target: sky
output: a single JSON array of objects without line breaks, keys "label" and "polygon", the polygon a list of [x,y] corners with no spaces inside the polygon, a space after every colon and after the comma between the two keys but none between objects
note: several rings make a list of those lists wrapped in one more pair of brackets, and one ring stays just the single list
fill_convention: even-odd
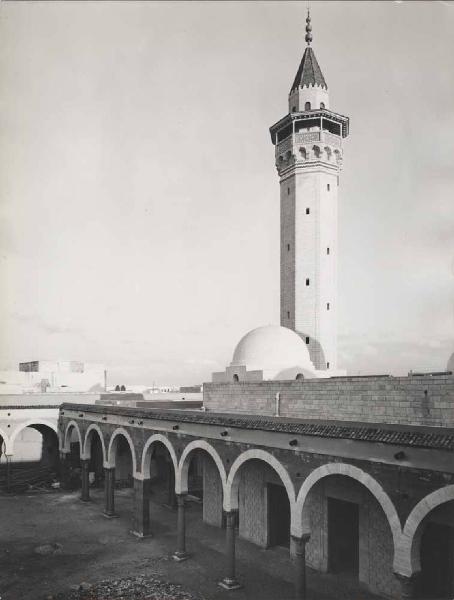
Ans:
[{"label": "sky", "polygon": [[[211,372],[225,369],[242,334],[260,325],[279,322],[279,186],[268,128],[287,113],[287,96],[304,50],[305,2],[2,2],[0,6],[0,282],[0,363],[4,369],[25,360],[68,359],[105,363],[111,382],[187,385],[210,380]],[[354,374],[443,370],[453,350],[454,316],[454,2],[354,2],[311,2],[314,50],[329,88],[331,109],[350,117],[350,136],[345,142],[339,204],[339,366]]]}]

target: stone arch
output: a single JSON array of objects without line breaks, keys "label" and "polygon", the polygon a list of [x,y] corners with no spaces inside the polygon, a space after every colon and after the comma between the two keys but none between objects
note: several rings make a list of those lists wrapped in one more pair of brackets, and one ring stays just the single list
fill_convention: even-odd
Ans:
[{"label": "stone arch", "polygon": [[69,438],[68,434],[73,427],[76,431],[78,436],[80,447],[80,453],[82,453],[83,447],[82,436],[78,424],[74,420],[70,420],[65,429],[63,441],[63,448],[62,448],[65,452],[69,452],[70,448],[69,447]]},{"label": "stone arch", "polygon": [[[153,443],[160,442],[166,447],[169,452],[174,467],[175,477],[178,470],[178,459],[174,448],[172,444],[167,437],[161,434],[157,433],[150,436],[147,440],[142,452],[141,463],[141,475],[143,479],[148,479],[149,477],[151,456],[150,449]],[[148,474],[147,478],[144,474]]]},{"label": "stone arch", "polygon": [[183,494],[188,492],[188,473],[190,460],[189,457],[192,452],[197,449],[203,450],[209,454],[216,464],[222,484],[223,498],[225,498],[225,494],[227,477],[224,465],[218,453],[212,445],[203,440],[196,440],[189,443],[185,448],[180,459],[175,479],[175,490],[177,494]]},{"label": "stone arch", "polygon": [[106,464],[107,462],[107,457],[104,438],[101,431],[100,427],[96,424],[92,423],[88,428],[85,434],[83,449],[83,459],[91,459],[91,442],[93,437],[95,433],[99,436],[101,444],[103,456],[103,463]]},{"label": "stone arch", "polygon": [[136,454],[134,444],[132,439],[130,435],[127,430],[122,427],[118,427],[120,428],[115,429],[110,438],[108,447],[107,456],[107,468],[115,468],[115,457],[119,436],[123,435],[126,439],[130,448],[132,460],[132,464],[133,476],[135,477],[137,471],[137,467]]},{"label": "stone arch", "polygon": [[[0,437],[2,438],[4,446],[5,451],[4,454],[7,455],[11,455],[12,451],[10,451],[10,438],[4,433],[2,429],[0,429]],[[0,449],[0,456],[1,454],[1,447]],[[12,446],[11,445],[11,450],[12,450]]]},{"label": "stone arch", "polygon": [[407,519],[402,533],[394,567],[395,571],[402,575],[409,576],[421,570],[420,553],[420,548],[422,529],[420,526],[424,518],[434,509],[442,504],[450,501],[454,501],[454,485],[451,484],[435,491],[424,497],[413,509]]},{"label": "stone arch", "polygon": [[314,157],[318,159],[319,158],[321,157],[321,149],[318,145],[314,145],[312,149],[313,153],[314,153]]},{"label": "stone arch", "polygon": [[300,155],[302,160],[306,160],[307,158],[307,151],[305,147],[303,146],[299,148]]},{"label": "stone arch", "polygon": [[304,481],[298,493],[296,504],[296,517],[292,534],[299,537],[304,533],[306,533],[303,522],[303,508],[308,495],[313,486],[321,479],[330,475],[343,475],[354,479],[363,485],[376,499],[382,508],[387,518],[391,531],[393,539],[395,556],[401,534],[401,528],[400,521],[395,506],[381,485],[371,476],[364,471],[352,465],[344,463],[331,463],[323,465],[312,471]]},{"label": "stone arch", "polygon": [[227,511],[238,509],[238,502],[239,472],[240,467],[246,462],[253,459],[262,461],[269,465],[279,476],[286,489],[289,498],[291,518],[291,522],[293,522],[295,505],[295,492],[293,483],[286,469],[273,455],[266,451],[259,449],[250,449],[239,455],[231,466],[228,477],[226,487],[226,492],[224,498],[224,509]]}]

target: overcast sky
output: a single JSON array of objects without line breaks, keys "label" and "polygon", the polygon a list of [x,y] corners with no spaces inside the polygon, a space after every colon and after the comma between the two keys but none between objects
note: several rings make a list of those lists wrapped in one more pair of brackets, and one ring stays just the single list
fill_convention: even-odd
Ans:
[{"label": "overcast sky", "polygon": [[[1,267],[0,358],[4,366],[22,360],[66,358],[106,363],[110,382],[189,384],[209,380],[211,372],[225,368],[241,335],[259,325],[279,322],[279,187],[268,127],[287,113],[287,94],[304,51],[305,2],[247,2],[98,2],[0,2],[0,122]],[[454,3],[444,2],[312,2],[313,46],[329,88],[332,109],[351,117],[350,137],[345,142],[339,206],[339,365],[352,373],[405,373],[410,369],[443,369],[453,349],[454,233]]]}]

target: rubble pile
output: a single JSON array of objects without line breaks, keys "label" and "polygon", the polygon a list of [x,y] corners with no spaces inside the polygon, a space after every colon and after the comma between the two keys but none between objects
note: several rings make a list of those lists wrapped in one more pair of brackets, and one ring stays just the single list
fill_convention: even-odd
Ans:
[{"label": "rubble pile", "polygon": [[201,600],[200,598],[186,592],[180,586],[166,582],[151,576],[142,575],[134,577],[103,581],[92,585],[88,583],[84,582],[79,585],[77,590],[59,594],[47,598],[53,600]]}]

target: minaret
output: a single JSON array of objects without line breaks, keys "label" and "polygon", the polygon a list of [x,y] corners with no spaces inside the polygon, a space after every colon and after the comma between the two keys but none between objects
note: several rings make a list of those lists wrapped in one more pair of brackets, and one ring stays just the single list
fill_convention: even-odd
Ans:
[{"label": "minaret", "polygon": [[280,180],[281,258],[281,284],[280,319],[281,325],[292,329],[299,333],[308,345],[311,358],[316,370],[337,369],[337,213],[339,177],[342,163],[342,139],[348,136],[349,118],[329,110],[328,88],[311,46],[312,30],[309,10],[306,21],[306,48],[289,94],[289,113],[269,129],[275,148],[276,165]]}]

